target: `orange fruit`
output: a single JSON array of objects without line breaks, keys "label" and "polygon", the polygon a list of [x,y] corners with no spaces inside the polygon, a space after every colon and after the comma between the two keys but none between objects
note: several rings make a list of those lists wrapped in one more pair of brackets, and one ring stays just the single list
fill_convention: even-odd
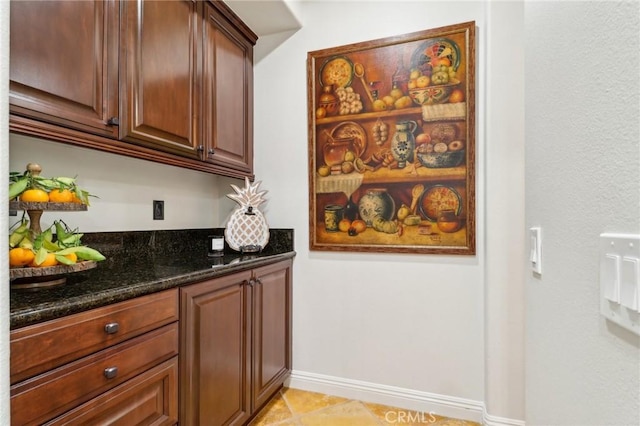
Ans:
[{"label": "orange fruit", "polygon": [[341,232],[347,232],[349,229],[351,225],[351,221],[350,220],[345,218],[346,219],[342,219],[338,224],[338,227]]},{"label": "orange fruit", "polygon": [[34,260],[35,256],[32,250],[19,247],[15,247],[9,251],[9,263],[11,267],[25,266],[29,264]]},{"label": "orange fruit", "polygon": [[75,203],[79,204],[83,204],[82,200],[79,198],[75,192],[72,192],[72,202]]},{"label": "orange fruit", "polygon": [[29,266],[34,267],[43,267],[54,266],[58,264],[58,262],[55,257],[55,253],[48,253],[46,256],[45,260],[40,264],[39,265],[35,263],[35,256],[32,262],[30,262]]},{"label": "orange fruit", "polygon": [[75,261],[76,263],[78,258],[76,254],[77,253],[70,253],[66,255],[63,256],[75,263]]},{"label": "orange fruit", "polygon": [[26,202],[49,202],[49,195],[44,190],[38,189],[29,189],[25,191],[20,195],[20,200]]},{"label": "orange fruit", "polygon": [[63,190],[55,189],[49,193],[49,201],[56,203],[65,203],[72,202],[75,194],[70,191],[71,190],[65,189]]},{"label": "orange fruit", "polygon": [[458,89],[454,89],[451,93],[449,97],[449,102],[452,103],[458,103],[464,101],[464,93],[462,90]]}]

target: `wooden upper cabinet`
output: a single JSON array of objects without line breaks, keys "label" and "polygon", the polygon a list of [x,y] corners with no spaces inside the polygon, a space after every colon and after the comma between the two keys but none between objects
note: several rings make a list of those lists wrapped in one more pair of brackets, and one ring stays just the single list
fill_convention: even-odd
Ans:
[{"label": "wooden upper cabinet", "polygon": [[10,9],[10,113],[87,132],[113,137],[117,135],[118,128],[109,124],[109,118],[117,116],[118,90],[117,58],[118,50],[118,3],[114,0],[92,2],[46,1],[12,1]]},{"label": "wooden upper cabinet", "polygon": [[236,169],[248,173],[252,173],[253,151],[253,45],[255,38],[251,40],[228,22],[232,18],[221,9],[209,3],[205,3],[204,13],[203,80],[203,125],[205,152],[205,160],[212,163]]},{"label": "wooden upper cabinet", "polygon": [[11,2],[10,103],[10,131],[16,132],[181,167],[234,177],[253,177],[253,50],[257,37],[222,0],[125,0],[59,1],[21,0]]},{"label": "wooden upper cabinet", "polygon": [[120,85],[120,139],[184,156],[199,158],[198,145],[198,70],[199,8],[202,3],[190,0],[180,1],[146,1],[139,0],[122,2],[122,29],[123,37],[120,61],[121,80]]}]

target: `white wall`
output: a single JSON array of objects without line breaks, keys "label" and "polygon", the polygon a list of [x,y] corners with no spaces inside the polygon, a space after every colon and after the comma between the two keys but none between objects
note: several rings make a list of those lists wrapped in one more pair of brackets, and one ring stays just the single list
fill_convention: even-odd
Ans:
[{"label": "white wall", "polygon": [[[54,220],[60,218],[73,228],[77,227],[83,232],[97,232],[166,229],[197,229],[224,226],[230,212],[237,204],[225,196],[233,191],[229,183],[244,185],[243,181],[208,174],[73,146],[45,141],[21,135],[10,134],[10,171],[23,172],[29,162],[38,163],[43,169],[41,174],[46,177],[61,176],[76,177],[79,186],[98,197],[90,197],[91,205],[87,212],[45,212],[40,220],[42,229],[52,224]],[[153,220],[153,200],[164,200],[165,220]],[[10,223],[16,222],[20,217],[12,217]]]},{"label": "white wall", "polygon": [[[544,230],[544,274],[540,279],[526,272],[526,418],[529,425],[638,425],[640,343],[638,338],[605,321],[598,313],[597,237],[602,231],[640,232],[638,94],[638,3],[614,4],[607,2],[527,2],[525,10],[526,38],[526,227],[541,224]],[[509,110],[479,110],[478,155],[478,255],[473,259],[433,256],[310,253],[307,248],[307,205],[305,62],[307,51],[475,19],[479,27],[478,84],[480,105],[491,100],[489,68],[482,51],[487,42],[487,12],[480,3],[344,3],[297,5],[296,11],[305,11],[303,29],[260,62],[256,70],[256,172],[268,193],[267,215],[271,226],[296,228],[294,360],[295,370],[481,401],[484,397],[483,289],[493,285],[492,276],[514,277],[509,271],[487,272],[485,261],[494,246],[488,216],[498,207],[490,200],[495,183],[485,169],[495,156],[487,115],[510,118]],[[194,172],[101,154],[99,159],[79,148],[70,148],[82,161],[72,166],[87,187],[102,197],[88,213],[75,213],[72,220],[91,231],[183,227],[183,217],[171,214],[173,202],[202,215],[188,216],[189,227],[219,226],[227,208],[216,210],[217,202],[198,201],[196,193],[224,200],[228,182]],[[6,325],[0,334],[0,419],[8,419],[8,331]],[[149,216],[153,178],[167,185],[168,221],[154,223]],[[65,147],[57,144],[43,161],[46,172],[63,169]],[[24,147],[10,147],[18,169],[41,142],[26,140]],[[0,170],[6,170],[6,118],[0,128]],[[7,82],[8,42],[2,38],[0,80]],[[112,189],[105,168],[124,178],[136,177],[127,185]],[[0,2],[0,28],[8,29],[8,2]],[[122,199],[141,198],[131,217]],[[193,183],[196,189],[177,189],[172,179]],[[8,296],[0,297],[0,315],[8,315]],[[600,63],[615,61],[616,74]],[[508,296],[505,307],[523,302]],[[6,84],[1,84],[0,95],[7,96]],[[7,279],[6,265],[2,265],[3,281]]]},{"label": "white wall", "polygon": [[598,236],[604,232],[640,233],[640,82],[640,3],[634,2],[526,2],[526,226],[540,225],[543,230],[543,272],[540,278],[527,273],[526,298],[526,416],[528,425],[640,425],[640,338],[605,320],[599,313],[599,289]]},{"label": "white wall", "polygon": [[[486,89],[506,76],[499,71],[488,75],[490,47],[500,39],[498,55],[520,50],[519,38],[502,40],[509,31],[517,30],[518,10],[502,9],[499,2],[488,10],[486,2],[378,2],[298,2],[295,7],[304,27],[287,39],[278,34],[260,39],[256,51],[267,45],[272,51],[261,59],[255,70],[255,174],[269,193],[265,209],[270,226],[296,229],[294,273],[294,376],[300,386],[322,386],[336,394],[365,390],[363,398],[479,420],[486,396],[494,395],[491,414],[520,420],[524,414],[521,399],[522,378],[517,365],[521,349],[512,329],[518,330],[522,300],[513,300],[522,279],[521,265],[502,269],[503,256],[517,259],[522,250],[521,213],[504,222],[508,209],[489,219],[484,212],[520,205],[522,186],[517,172],[521,167],[517,126],[504,130],[501,119],[519,124],[522,100],[518,89],[495,96]],[[474,20],[477,27],[477,192],[477,256],[454,256],[309,252],[308,211],[306,56],[309,51]],[[224,197],[232,180],[118,156],[11,135],[11,170],[22,170],[28,161],[40,162],[44,175],[77,174],[81,184],[98,196],[87,213],[68,213],[70,222],[86,232],[119,230],[197,228],[222,225],[234,204]],[[164,198],[167,221],[152,221],[151,200]],[[485,324],[485,298],[495,310],[510,305],[505,318],[499,311]],[[494,377],[485,379],[485,357],[497,365]],[[501,63],[519,67],[517,55]],[[500,28],[490,32],[486,29],[492,18]],[[485,348],[485,325],[493,341]],[[487,174],[486,167],[490,162],[500,167]],[[508,387],[514,399],[505,398],[502,387]],[[518,71],[509,81],[519,87]],[[502,288],[516,289],[505,298]]]},{"label": "white wall", "polygon": [[486,111],[486,166],[484,176],[486,187],[485,199],[486,207],[486,270],[484,315],[485,319],[485,423],[489,425],[508,424],[511,420],[524,418],[524,321],[523,303],[525,261],[524,204],[524,73],[523,31],[524,7],[522,1],[497,2],[493,1],[487,4],[487,20],[486,25],[487,41],[486,102],[482,104]]},{"label": "white wall", "polygon": [[[3,326],[0,332],[0,423],[7,424],[10,414],[9,395],[9,321],[2,321]],[[0,2],[0,98],[8,99],[9,63],[9,2]],[[7,176],[9,171],[8,146],[8,103],[3,101],[0,105],[0,176]],[[8,245],[2,245],[0,258],[5,259],[0,266],[0,282],[5,283],[9,282],[8,260]],[[9,288],[5,284],[0,297],[0,318],[9,318]],[[4,213],[0,218],[0,238],[8,238],[8,216]],[[0,186],[0,199],[8,199],[8,180],[4,177]]]},{"label": "white wall", "polygon": [[[369,390],[367,397],[385,400],[389,393],[407,394],[406,405],[421,400],[427,405],[439,398],[448,404],[458,397],[467,408],[479,409],[484,399],[484,325],[485,249],[489,237],[485,228],[485,155],[492,150],[484,133],[486,64],[485,49],[487,41],[485,2],[312,2],[295,3],[303,27],[257,64],[255,87],[256,172],[267,188],[275,188],[270,205],[271,222],[296,228],[296,258],[294,268],[294,385],[346,394]],[[477,256],[451,256],[396,254],[362,254],[309,251],[308,224],[308,206],[306,59],[309,51],[412,32],[472,20],[476,20],[478,48],[477,61],[478,109],[477,158],[477,201],[478,245]],[[521,241],[522,215],[518,228],[506,223],[494,238],[501,238],[502,252],[510,250],[516,258],[521,248],[507,245],[510,240]],[[516,93],[517,101],[491,112],[504,119],[521,110],[521,93]],[[517,284],[523,280],[521,274],[497,273],[493,279]],[[514,405],[515,418],[523,418],[523,407],[519,400]],[[500,186],[493,195],[502,202],[509,197]],[[515,393],[522,388],[522,378],[514,375]],[[505,179],[497,171],[494,179]],[[457,412],[462,417],[474,414]],[[504,349],[510,342],[502,342]]]}]

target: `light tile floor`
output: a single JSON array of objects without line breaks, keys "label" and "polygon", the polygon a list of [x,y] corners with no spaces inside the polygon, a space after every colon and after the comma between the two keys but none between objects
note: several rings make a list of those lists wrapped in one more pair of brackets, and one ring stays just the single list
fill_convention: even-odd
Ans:
[{"label": "light tile floor", "polygon": [[381,426],[389,425],[398,426],[480,426],[474,422],[441,417],[428,413],[419,412],[360,401],[290,388],[283,388],[261,411],[250,424],[250,426]]}]

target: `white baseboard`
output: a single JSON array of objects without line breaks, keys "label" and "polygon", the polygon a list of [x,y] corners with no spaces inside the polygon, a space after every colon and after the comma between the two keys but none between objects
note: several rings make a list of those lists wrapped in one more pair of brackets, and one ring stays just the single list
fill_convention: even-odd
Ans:
[{"label": "white baseboard", "polygon": [[[482,401],[478,401],[455,397],[372,383],[294,370],[285,386],[297,389],[321,393],[401,408],[418,411],[426,414],[431,413],[436,415],[478,422],[483,422],[484,405]],[[520,423],[499,423],[506,425],[520,426]]]},{"label": "white baseboard", "polygon": [[484,411],[483,416],[483,424],[486,426],[525,426],[525,421],[499,417],[497,416],[493,416]]}]

